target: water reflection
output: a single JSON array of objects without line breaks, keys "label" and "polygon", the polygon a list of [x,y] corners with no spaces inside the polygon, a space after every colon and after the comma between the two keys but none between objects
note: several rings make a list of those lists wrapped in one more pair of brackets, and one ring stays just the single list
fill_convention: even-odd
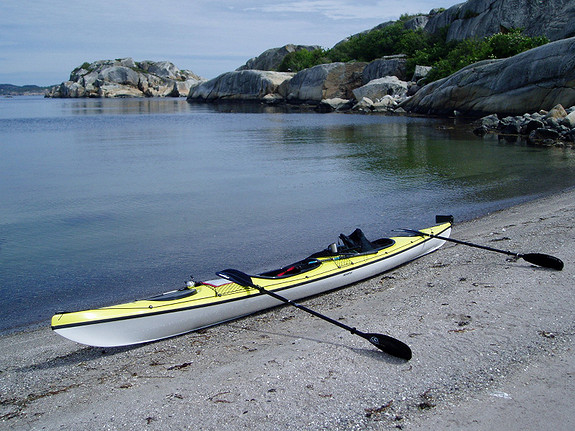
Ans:
[{"label": "water reflection", "polygon": [[63,115],[78,115],[82,116],[95,115],[131,115],[154,114],[174,114],[190,112],[190,105],[182,98],[131,98],[109,99],[64,99],[61,106]]},{"label": "water reflection", "polygon": [[[306,154],[317,159],[339,160],[339,168],[344,169],[351,175],[362,174],[361,179],[373,187],[379,185],[382,189],[395,190],[421,188],[444,188],[455,191],[461,190],[460,199],[470,202],[483,201],[493,201],[552,192],[571,185],[574,163],[572,151],[559,149],[510,144],[491,135],[481,138],[472,134],[470,126],[454,124],[448,120],[416,119],[381,117],[360,120],[355,124],[337,125],[323,124],[295,126],[288,121],[270,128],[267,140],[277,146],[298,147],[290,155],[294,165]],[[313,146],[313,151],[307,153],[302,146]],[[546,182],[533,181],[542,175]]]},{"label": "water reflection", "polygon": [[289,113],[292,109],[284,105],[270,105],[257,102],[240,104],[228,102],[210,103],[189,102],[184,98],[120,98],[110,99],[88,98],[80,99],[61,99],[55,103],[61,103],[62,115],[131,115],[154,114],[175,114],[204,112],[221,113],[263,114],[284,113]]}]

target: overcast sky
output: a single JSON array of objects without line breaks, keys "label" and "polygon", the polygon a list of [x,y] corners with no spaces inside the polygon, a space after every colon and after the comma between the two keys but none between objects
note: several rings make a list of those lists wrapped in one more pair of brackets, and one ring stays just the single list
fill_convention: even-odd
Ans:
[{"label": "overcast sky", "polygon": [[428,13],[432,8],[453,6],[462,0],[250,0],[0,0],[0,83],[50,85],[67,80],[71,71],[83,63],[97,60],[131,57],[136,61],[147,60],[169,60],[181,69],[188,69],[205,78],[213,78],[221,73],[233,70],[267,49],[282,46],[288,43],[314,45],[329,48],[348,36],[371,28],[383,22],[398,19],[401,14]]}]

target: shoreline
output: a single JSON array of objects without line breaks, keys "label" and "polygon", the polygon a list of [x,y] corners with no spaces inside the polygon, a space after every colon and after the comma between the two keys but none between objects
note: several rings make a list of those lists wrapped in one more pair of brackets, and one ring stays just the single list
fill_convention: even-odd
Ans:
[{"label": "shoreline", "polygon": [[385,355],[358,337],[290,307],[283,307],[186,335],[141,346],[107,349],[82,346],[61,338],[45,327],[0,336],[0,372],[1,378],[0,429],[41,429],[80,428],[119,429],[145,426],[151,429],[288,429],[357,429],[380,430],[457,429],[490,430],[503,423],[505,429],[573,429],[575,414],[567,403],[575,387],[575,303],[574,282],[575,190],[537,199],[454,226],[452,237],[512,251],[549,253],[566,262],[562,272],[537,268],[523,261],[509,262],[503,255],[447,243],[440,250],[387,273],[337,291],[300,302],[358,329],[386,333],[409,344],[414,358],[408,362]]}]

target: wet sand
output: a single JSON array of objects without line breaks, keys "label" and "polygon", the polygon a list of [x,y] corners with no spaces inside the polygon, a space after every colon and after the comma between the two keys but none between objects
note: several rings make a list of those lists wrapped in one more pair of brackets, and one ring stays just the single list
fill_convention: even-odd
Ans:
[{"label": "wet sand", "polygon": [[297,430],[378,430],[399,429],[410,430],[575,429],[575,413],[570,404],[575,388],[575,270],[575,191],[568,191],[454,226],[452,237],[518,252],[540,252],[557,256],[566,263],[563,272],[538,268],[522,260],[511,262],[503,255],[449,243],[434,253],[388,273],[329,294],[302,301],[307,306],[367,332],[382,332],[408,343],[413,351],[413,359],[408,362],[385,355],[366,341],[292,307],[284,307],[180,337],[131,348],[96,348],[79,345],[58,336],[47,327],[0,337],[0,430],[110,429]]}]

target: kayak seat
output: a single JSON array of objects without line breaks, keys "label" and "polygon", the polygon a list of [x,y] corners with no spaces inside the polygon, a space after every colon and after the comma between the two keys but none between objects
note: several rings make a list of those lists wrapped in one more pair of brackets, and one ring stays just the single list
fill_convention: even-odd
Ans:
[{"label": "kayak seat", "polygon": [[343,234],[340,234],[340,238],[345,246],[350,250],[356,251],[361,253],[371,251],[376,248],[365,236],[361,230],[362,229],[357,228],[351,235],[347,236]]}]

